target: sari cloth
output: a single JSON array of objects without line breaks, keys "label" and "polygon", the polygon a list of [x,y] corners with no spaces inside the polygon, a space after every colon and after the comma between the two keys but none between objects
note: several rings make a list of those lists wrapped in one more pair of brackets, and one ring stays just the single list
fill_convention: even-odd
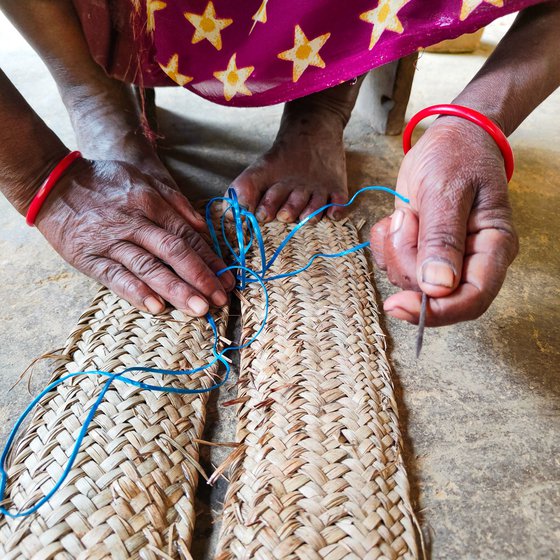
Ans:
[{"label": "sari cloth", "polygon": [[421,48],[477,30],[499,17],[538,3],[533,0],[166,0],[73,0],[93,57],[111,76],[145,87],[180,85],[213,102],[235,106],[263,106],[292,100],[348,81],[374,68],[412,53]]}]

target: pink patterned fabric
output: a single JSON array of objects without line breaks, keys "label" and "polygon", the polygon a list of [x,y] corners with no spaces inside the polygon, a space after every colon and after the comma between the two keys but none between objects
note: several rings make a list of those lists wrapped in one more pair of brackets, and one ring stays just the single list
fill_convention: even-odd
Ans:
[{"label": "pink patterned fabric", "polygon": [[[476,30],[501,16],[538,3],[534,0],[202,0],[74,0],[93,56],[112,75],[147,87],[178,84],[214,102],[235,106],[263,106],[287,101],[333,86],[434,43]],[[103,27],[92,27],[92,21],[103,22]]]}]

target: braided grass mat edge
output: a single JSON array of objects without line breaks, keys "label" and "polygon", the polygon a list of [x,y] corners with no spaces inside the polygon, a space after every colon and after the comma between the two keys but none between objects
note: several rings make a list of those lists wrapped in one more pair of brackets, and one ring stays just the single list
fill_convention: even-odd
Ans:
[{"label": "braided grass mat edge", "polygon": [[[379,325],[373,289],[365,257],[361,252],[336,259],[320,259],[297,277],[269,284],[270,308],[269,322],[260,337],[242,352],[238,397],[240,401],[236,440],[246,447],[244,455],[232,466],[229,487],[225,501],[217,559],[334,560],[366,560],[376,558],[418,558],[417,524],[411,504],[409,486],[402,456],[402,440],[389,364],[385,352],[385,336]],[[307,232],[305,243],[289,243],[271,273],[284,273],[303,266],[314,252],[335,253],[358,243],[356,228],[348,221],[342,224],[324,220]],[[242,301],[243,339],[250,337],[261,322],[264,300],[260,287],[251,285]],[[268,252],[289,232],[289,226],[273,222],[263,228]]]}]

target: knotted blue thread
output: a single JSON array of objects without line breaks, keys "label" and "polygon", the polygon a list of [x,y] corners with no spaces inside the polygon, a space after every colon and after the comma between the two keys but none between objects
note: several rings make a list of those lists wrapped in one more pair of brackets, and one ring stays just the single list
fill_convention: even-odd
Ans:
[{"label": "knotted blue thread", "polygon": [[[222,203],[225,207],[220,218],[220,228],[223,242],[229,252],[227,256],[233,264],[219,271],[218,277],[227,271],[236,271],[236,287],[241,291],[250,283],[259,283],[263,290],[265,302],[263,317],[256,333],[243,344],[229,346],[218,352],[218,330],[214,319],[209,312],[206,318],[212,330],[214,338],[212,349],[213,357],[208,364],[192,369],[178,371],[138,366],[128,367],[118,373],[112,373],[100,370],[70,373],[52,382],[39,393],[26,408],[17,421],[10,433],[0,459],[0,502],[4,501],[7,482],[6,461],[18,431],[28,415],[45,396],[59,385],[74,377],[86,375],[107,377],[107,379],[84,421],[63,472],[50,491],[33,506],[26,510],[13,513],[0,505],[0,513],[11,518],[25,517],[34,513],[54,495],[64,482],[72,468],[91,423],[106,393],[114,381],[120,381],[128,385],[154,391],[183,394],[199,394],[211,391],[223,385],[229,378],[231,366],[225,357],[226,353],[243,349],[256,340],[265,327],[269,311],[269,296],[265,283],[271,281],[294,276],[309,268],[317,258],[332,258],[341,257],[358,251],[368,246],[367,242],[337,253],[317,253],[311,256],[307,264],[299,269],[283,274],[267,275],[272,266],[291,239],[311,220],[331,207],[346,207],[352,204],[358,195],[370,191],[382,191],[391,194],[409,204],[408,199],[390,188],[379,186],[371,186],[360,189],[346,204],[331,203],[317,210],[296,225],[280,244],[271,257],[267,260],[263,236],[255,216],[239,204],[236,193],[233,189],[229,189],[226,196],[212,198],[206,206],[206,219],[215,251],[224,260],[224,255],[211,217],[212,206],[217,203]],[[126,374],[134,372],[144,372],[163,375],[189,376],[205,370],[220,362],[226,370],[223,379],[208,388],[192,389],[152,385],[128,378]],[[232,214],[237,244],[237,253],[226,236],[226,219],[228,212]],[[246,266],[247,254],[255,243],[260,260],[260,270],[254,270]],[[245,242],[244,227],[248,233],[248,241]]]}]

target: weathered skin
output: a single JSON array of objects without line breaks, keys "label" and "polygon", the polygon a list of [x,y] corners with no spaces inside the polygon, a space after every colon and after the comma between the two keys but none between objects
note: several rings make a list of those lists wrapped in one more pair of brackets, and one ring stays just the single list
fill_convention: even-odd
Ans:
[{"label": "weathered skin", "polygon": [[[476,125],[462,119],[446,116],[437,119],[405,157],[398,176],[397,189],[411,199],[410,210],[397,201],[395,214],[372,227],[372,248],[377,263],[386,270],[391,281],[404,290],[386,299],[384,309],[394,317],[416,323],[419,317],[421,298],[418,287],[430,297],[426,325],[438,326],[477,318],[487,309],[501,288],[508,268],[518,252],[518,243],[511,217],[503,158],[492,138]],[[560,66],[554,53],[560,45],[560,2],[556,1],[529,8],[520,14],[511,29],[480,71],[453,102],[478,110],[494,120],[507,135],[511,134],[538,105],[560,85]]]},{"label": "weathered skin", "polygon": [[[343,133],[355,103],[363,77],[354,84],[346,83],[336,87],[286,104],[277,136],[270,150],[243,172],[232,184],[243,204],[256,213],[257,218],[264,223],[276,219],[285,222],[298,221],[330,202],[343,203],[348,202],[348,193]],[[339,219],[344,214],[340,208],[330,208],[327,213],[330,218]]]}]

